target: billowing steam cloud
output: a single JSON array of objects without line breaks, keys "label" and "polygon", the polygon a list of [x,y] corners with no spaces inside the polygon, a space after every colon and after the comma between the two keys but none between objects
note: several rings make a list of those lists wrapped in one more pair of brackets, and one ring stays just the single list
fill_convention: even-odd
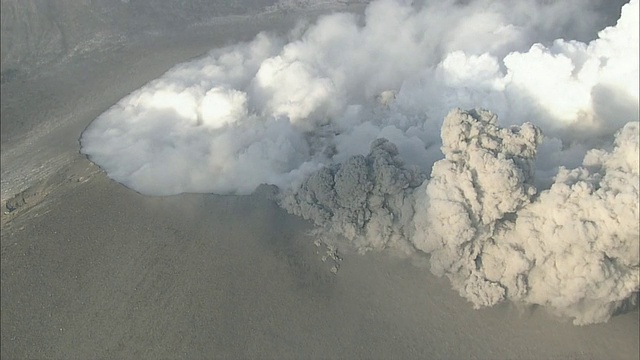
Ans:
[{"label": "billowing steam cloud", "polygon": [[262,33],[253,41],[211,51],[206,57],[178,66],[122,100],[93,122],[81,137],[82,151],[106,170],[110,177],[144,194],[163,195],[185,192],[250,193],[262,182],[281,187],[280,204],[291,212],[314,221],[325,236],[343,239],[359,250],[392,248],[429,253],[433,273],[447,276],[455,289],[477,307],[490,306],[506,299],[544,305],[574,319],[577,325],[605,321],[620,307],[637,297],[639,287],[639,263],[638,64],[638,0],[626,4],[616,25],[603,29],[594,41],[589,24],[598,20],[598,1],[440,1],[417,6],[404,1],[382,0],[370,4],[362,18],[349,13],[326,16],[307,28],[299,27],[286,39]]}]

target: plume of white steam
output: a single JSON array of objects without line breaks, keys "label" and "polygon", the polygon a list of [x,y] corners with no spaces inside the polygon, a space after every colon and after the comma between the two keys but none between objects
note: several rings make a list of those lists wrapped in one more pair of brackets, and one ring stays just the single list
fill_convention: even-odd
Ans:
[{"label": "plume of white steam", "polygon": [[[185,192],[249,193],[264,182],[284,189],[280,202],[287,210],[314,221],[327,236],[341,237],[360,250],[396,247],[430,253],[433,272],[447,275],[455,288],[477,306],[489,306],[506,299],[544,305],[572,317],[580,324],[603,321],[638,292],[638,127],[639,75],[639,0],[624,5],[616,25],[603,29],[593,41],[602,0],[537,1],[438,1],[415,5],[401,0],[383,0],[370,3],[362,18],[352,14],[331,14],[286,39],[262,33],[253,41],[211,51],[206,57],[178,66],[120,101],[88,126],[81,139],[82,152],[107,171],[110,177],[144,194],[163,195]],[[494,113],[480,110],[450,112],[452,108],[487,108]]]},{"label": "plume of white steam", "polygon": [[[532,0],[517,3],[474,1],[464,5],[451,1],[429,3],[416,8],[403,1],[384,0],[371,3],[362,22],[353,14],[336,14],[324,17],[288,43],[277,37],[261,34],[254,41],[217,50],[200,59],[179,66],[119,102],[97,119],[81,136],[82,151],[118,181],[142,193],[160,195],[188,192],[248,193],[264,182],[284,187],[300,182],[304,175],[326,163],[340,162],[355,154],[365,155],[372,140],[383,136],[396,144],[404,161],[427,172],[440,155],[438,130],[442,120],[450,108],[488,108],[517,123],[527,119],[541,126],[551,136],[611,134],[630,118],[637,118],[638,29],[637,0],[625,6],[618,26],[603,30],[600,38],[590,43],[556,41],[550,49],[538,44],[524,53],[535,33],[539,41],[551,41],[554,35],[586,36],[585,25],[567,14],[579,10],[581,19],[595,20],[597,14],[589,10],[595,2],[566,1],[541,4]],[[381,108],[374,98],[391,90],[396,100]],[[548,170],[563,164],[550,159],[563,158],[556,155],[540,162]]]}]

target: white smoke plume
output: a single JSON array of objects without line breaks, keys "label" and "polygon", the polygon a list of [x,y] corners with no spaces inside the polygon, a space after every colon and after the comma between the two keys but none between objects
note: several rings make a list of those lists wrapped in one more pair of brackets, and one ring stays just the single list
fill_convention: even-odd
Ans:
[{"label": "white smoke plume", "polygon": [[453,287],[476,306],[490,306],[506,299],[542,305],[573,318],[577,325],[604,321],[638,294],[638,188],[639,4],[634,0],[623,6],[618,23],[596,33],[606,1],[441,1],[416,4],[398,0],[383,0],[370,3],[363,16],[341,13],[324,16],[311,25],[298,27],[286,37],[260,33],[253,41],[211,51],[207,56],[178,66],[117,103],[88,126],[81,139],[82,151],[116,180],[141,193],[155,195],[200,192],[247,194],[264,182],[282,188],[281,206],[316,223],[326,235],[344,239],[361,251],[393,247],[429,253],[433,272],[450,278]]}]

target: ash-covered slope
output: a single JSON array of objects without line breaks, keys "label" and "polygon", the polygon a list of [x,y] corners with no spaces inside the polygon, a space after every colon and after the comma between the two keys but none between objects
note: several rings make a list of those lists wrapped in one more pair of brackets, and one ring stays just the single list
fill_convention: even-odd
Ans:
[{"label": "ash-covered slope", "polygon": [[[25,72],[36,72],[45,66],[73,56],[96,50],[111,51],[119,45],[139,36],[153,34],[158,36],[173,35],[193,25],[222,20],[226,17],[236,15],[253,15],[268,11],[303,9],[314,4],[303,1],[268,0],[184,1],[162,0],[97,0],[89,1],[67,0],[2,0],[0,9],[1,19],[1,69],[3,82],[10,81]],[[327,5],[336,5],[345,4],[337,1],[323,1]]]}]

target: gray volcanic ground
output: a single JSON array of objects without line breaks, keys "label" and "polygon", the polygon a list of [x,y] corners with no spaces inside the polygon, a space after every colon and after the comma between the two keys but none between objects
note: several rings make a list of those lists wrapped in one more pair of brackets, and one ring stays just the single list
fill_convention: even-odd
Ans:
[{"label": "gray volcanic ground", "polygon": [[240,357],[389,358],[636,358],[638,351],[638,295],[640,280],[638,1],[614,3],[602,1],[375,1],[367,4],[300,1],[172,4],[104,0],[91,3],[2,1],[2,358],[235,358]]}]

